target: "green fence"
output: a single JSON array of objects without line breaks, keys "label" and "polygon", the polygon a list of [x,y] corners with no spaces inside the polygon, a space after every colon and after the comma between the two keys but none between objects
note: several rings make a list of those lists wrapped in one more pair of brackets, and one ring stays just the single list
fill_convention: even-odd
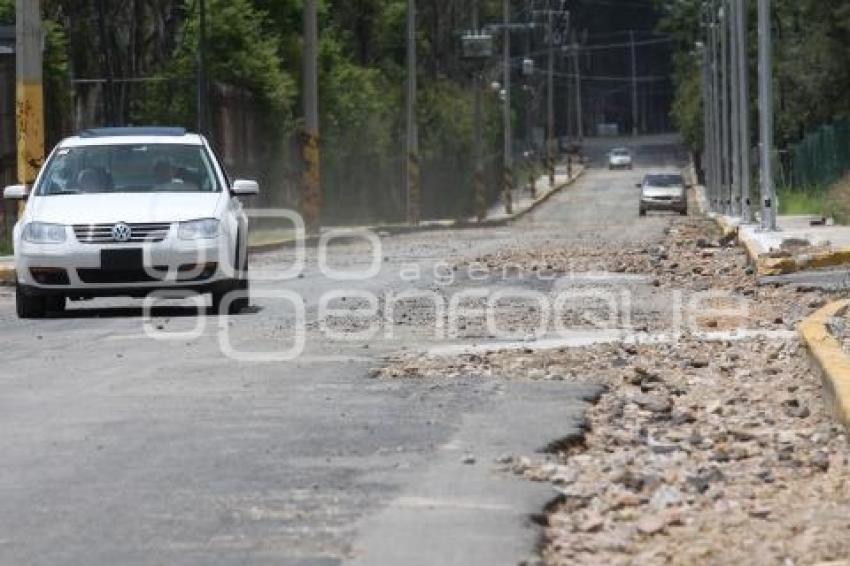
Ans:
[{"label": "green fence", "polygon": [[826,125],[807,135],[798,143],[789,148],[783,173],[780,179],[781,184],[788,190],[824,191],[850,170],[850,120],[842,120],[830,125]]}]

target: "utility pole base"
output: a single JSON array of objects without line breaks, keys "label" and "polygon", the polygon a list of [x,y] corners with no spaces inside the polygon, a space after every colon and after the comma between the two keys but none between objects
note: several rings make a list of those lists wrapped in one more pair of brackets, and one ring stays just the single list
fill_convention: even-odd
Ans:
[{"label": "utility pole base", "polygon": [[320,226],[321,194],[320,189],[320,160],[319,137],[306,132],[303,135],[303,150],[302,203],[302,210],[305,226],[309,233],[318,233]]}]

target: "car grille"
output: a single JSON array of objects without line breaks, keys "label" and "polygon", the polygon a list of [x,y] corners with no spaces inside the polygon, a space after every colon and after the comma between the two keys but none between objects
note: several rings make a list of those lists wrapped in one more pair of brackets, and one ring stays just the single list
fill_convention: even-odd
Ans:
[{"label": "car grille", "polygon": [[165,240],[171,228],[171,224],[167,223],[151,223],[147,224],[137,223],[135,224],[128,224],[132,232],[132,236],[127,242],[116,242],[112,235],[112,229],[116,224],[73,225],[73,228],[78,241],[82,243],[90,244],[101,243],[126,243],[161,242]]},{"label": "car grille", "polygon": [[160,266],[152,268],[151,273],[143,269],[137,269],[113,271],[94,269],[77,269],[78,276],[83,283],[90,284],[112,284],[135,283],[148,283],[160,281],[164,279],[156,277],[157,273],[166,273],[168,268],[165,266]]}]

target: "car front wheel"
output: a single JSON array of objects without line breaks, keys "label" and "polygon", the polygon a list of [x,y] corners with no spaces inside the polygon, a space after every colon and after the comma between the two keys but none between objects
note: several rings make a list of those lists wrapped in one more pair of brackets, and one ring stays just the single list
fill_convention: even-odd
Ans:
[{"label": "car front wheel", "polygon": [[[250,306],[250,289],[248,267],[247,257],[242,267],[239,271],[239,278],[212,292],[212,310],[213,314],[238,314]],[[227,306],[227,311],[222,310]]]}]

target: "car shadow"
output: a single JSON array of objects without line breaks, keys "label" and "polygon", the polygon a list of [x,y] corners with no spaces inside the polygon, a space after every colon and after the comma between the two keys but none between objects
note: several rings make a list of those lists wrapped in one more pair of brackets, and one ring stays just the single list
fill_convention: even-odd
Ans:
[{"label": "car shadow", "polygon": [[[78,308],[72,307],[62,312],[49,314],[49,318],[61,320],[80,319],[107,319],[130,318],[146,318],[145,308],[132,306],[123,307],[86,307]],[[192,318],[200,316],[214,317],[209,308],[201,310],[194,307],[174,306],[163,306],[150,309],[149,316],[153,318]],[[233,316],[247,316],[256,315],[262,312],[262,307],[253,305]]]}]

